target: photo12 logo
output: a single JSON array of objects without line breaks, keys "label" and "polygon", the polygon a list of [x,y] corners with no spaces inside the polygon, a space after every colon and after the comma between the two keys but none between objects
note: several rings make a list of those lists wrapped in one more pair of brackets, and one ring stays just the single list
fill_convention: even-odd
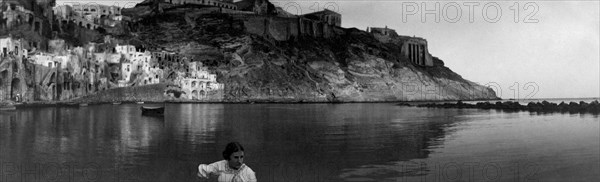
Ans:
[{"label": "photo12 logo", "polygon": [[274,6],[279,7],[283,10],[294,15],[301,15],[320,11],[327,10],[339,13],[343,13],[340,7],[335,1],[299,1],[279,0],[269,0]]},{"label": "photo12 logo", "polygon": [[450,1],[446,2],[402,2],[402,22],[406,23],[410,21],[420,20],[421,23],[427,23],[431,22],[440,23],[442,19],[448,23],[466,22],[473,23],[476,21],[483,20],[489,23],[496,23],[509,18],[515,23],[538,23],[537,15],[539,11],[539,7],[537,3],[533,2],[505,2],[507,1],[495,2],[492,1],[488,2],[483,1],[471,2],[455,2]]},{"label": "photo12 logo", "polygon": [[503,98],[517,100],[521,100],[532,99],[538,94],[540,90],[540,86],[535,82],[528,82],[524,84],[518,83],[520,82],[515,82],[511,85],[507,87],[502,87],[499,83],[495,82],[489,82],[484,85],[485,86],[494,90],[494,91],[498,97]]}]

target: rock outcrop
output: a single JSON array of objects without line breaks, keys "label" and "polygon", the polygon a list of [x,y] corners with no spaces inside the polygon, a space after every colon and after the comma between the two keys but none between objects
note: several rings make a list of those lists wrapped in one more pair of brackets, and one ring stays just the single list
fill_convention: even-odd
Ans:
[{"label": "rock outcrop", "polygon": [[[589,103],[582,101],[578,102],[571,102],[568,104],[564,102],[559,103],[561,104],[551,103],[547,101],[537,102],[530,102],[526,105],[522,105],[518,102],[509,101],[505,102],[501,102],[499,101],[494,104],[487,102],[479,102],[475,104],[463,103],[462,101],[458,101],[456,104],[450,103],[445,103],[441,104],[433,103],[417,105],[417,107],[445,108],[450,108],[467,109],[471,108],[484,109],[493,109],[507,111],[525,111],[545,113],[559,112],[566,113],[564,112],[575,113],[587,113],[596,114],[600,113],[600,103],[596,100]],[[405,106],[412,106],[406,103],[402,103],[398,105]]]},{"label": "rock outcrop", "polygon": [[355,29],[340,29],[336,36],[331,38],[298,37],[288,41],[278,41],[264,35],[247,34],[243,21],[224,14],[167,13],[144,17],[134,25],[131,40],[143,40],[149,49],[170,51],[196,58],[217,73],[219,82],[225,84],[223,102],[355,102],[384,101],[449,100],[497,99],[494,91],[488,88],[466,80],[446,67],[441,60],[434,57],[435,66],[429,67],[418,66],[413,64],[400,54],[400,45],[380,42],[367,32]]}]

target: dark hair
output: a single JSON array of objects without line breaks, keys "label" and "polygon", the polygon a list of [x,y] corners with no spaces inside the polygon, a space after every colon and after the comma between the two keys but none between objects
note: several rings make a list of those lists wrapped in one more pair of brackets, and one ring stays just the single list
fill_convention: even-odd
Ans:
[{"label": "dark hair", "polygon": [[230,142],[232,143],[228,143],[225,149],[222,154],[223,154],[223,158],[227,160],[230,160],[230,157],[233,153],[241,151],[244,151],[244,149],[242,145],[240,143],[236,142]]}]

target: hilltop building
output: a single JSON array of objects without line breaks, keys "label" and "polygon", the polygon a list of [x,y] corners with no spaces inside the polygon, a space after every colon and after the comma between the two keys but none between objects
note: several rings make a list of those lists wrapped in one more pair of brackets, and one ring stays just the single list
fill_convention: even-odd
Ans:
[{"label": "hilltop building", "polygon": [[401,54],[411,62],[415,65],[422,66],[434,66],[432,57],[428,50],[427,40],[419,37],[399,36],[395,30],[387,28],[387,25],[385,28],[371,27],[369,31],[375,38],[381,42],[386,43],[394,43],[401,46]]},{"label": "hilltop building", "polygon": [[90,4],[75,4],[72,6],[72,10],[76,13],[80,15],[90,15],[96,18],[97,18],[120,17],[122,8],[117,6],[110,6],[97,4],[93,3],[88,3]]},{"label": "hilltop building", "polygon": [[191,4],[196,5],[202,5],[219,7],[233,10],[237,10],[238,9],[237,5],[232,1],[234,0],[163,0],[163,2],[172,4],[181,5]]},{"label": "hilltop building", "polygon": [[338,13],[327,9],[324,10],[307,14],[303,15],[303,17],[314,20],[316,20],[327,23],[329,25],[336,26],[340,27],[341,25],[342,17],[341,19],[341,14]]},{"label": "hilltop building", "polygon": [[66,24],[70,22],[74,23],[80,27],[84,27],[88,29],[95,30],[104,26],[111,27],[115,27],[123,18],[122,14],[121,16],[122,7],[101,5],[93,3],[85,4],[81,4],[77,3],[72,6],[68,5],[63,5],[52,8],[54,13],[58,21],[62,24]]}]

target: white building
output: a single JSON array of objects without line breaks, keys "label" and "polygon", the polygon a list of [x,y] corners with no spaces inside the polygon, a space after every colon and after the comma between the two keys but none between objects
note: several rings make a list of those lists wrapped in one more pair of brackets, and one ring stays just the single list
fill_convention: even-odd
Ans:
[{"label": "white building", "polygon": [[188,64],[191,69],[189,75],[191,76],[189,77],[179,79],[179,85],[182,89],[182,91],[186,93],[187,99],[194,100],[199,100],[206,99],[208,92],[216,90],[220,90],[224,88],[224,84],[218,83],[216,79],[216,74],[210,74],[207,69],[207,68],[203,66],[200,62],[192,62]]},{"label": "white building", "polygon": [[151,53],[147,51],[143,52],[135,52],[131,58],[132,65],[134,70],[137,71],[148,71],[148,69],[150,65],[150,61],[152,57]]},{"label": "white building", "polygon": [[101,18],[113,16],[121,16],[121,12],[122,8],[117,6],[112,6],[102,5],[94,3],[89,3],[81,4],[77,3],[79,4],[73,4],[73,11],[81,15],[91,15],[97,18]]},{"label": "white building", "polygon": [[61,69],[66,69],[71,59],[71,57],[67,55],[68,56],[61,56],[49,54],[39,53],[38,54],[31,56],[30,59],[32,59],[34,63],[35,64],[45,66],[49,68],[55,68],[59,65]]},{"label": "white building", "polygon": [[64,20],[71,20],[72,17],[76,15],[75,12],[71,6],[67,5],[61,5],[59,6],[55,6],[53,9],[54,16],[59,20],[63,21]]},{"label": "white building", "polygon": [[30,57],[34,62],[34,64],[41,65],[51,68],[54,68],[58,66],[58,65],[57,61],[55,64],[53,57],[53,56],[46,54],[40,53]]},{"label": "white building", "polygon": [[124,55],[126,59],[131,60],[137,52],[135,46],[131,45],[117,45],[115,48],[117,54],[122,54]]},{"label": "white building", "polygon": [[151,67],[153,68],[149,68],[148,67],[149,71],[145,72],[145,76],[146,75],[143,80],[143,83],[139,83],[145,85],[152,84],[156,84],[160,83],[161,79],[163,79],[163,76],[162,76],[164,72],[162,69],[155,67]]},{"label": "white building", "polygon": [[13,39],[13,38],[9,36],[7,37],[1,37],[0,40],[0,55],[4,57],[10,54],[19,56],[19,57],[27,54],[27,51],[24,49],[23,44],[24,40],[20,39]]},{"label": "white building", "polygon": [[97,63],[119,63],[121,58],[121,54],[103,53],[93,53],[94,57],[94,61]]},{"label": "white building", "polygon": [[132,68],[132,64],[131,62],[127,62],[125,63],[121,63],[121,67],[122,77],[123,77],[122,81],[129,82],[130,82],[131,74],[133,72]]},{"label": "white building", "polygon": [[219,7],[229,9],[236,10],[238,9],[237,5],[233,3],[233,0],[164,0],[165,3],[175,4],[179,5],[190,4],[203,5]]}]

